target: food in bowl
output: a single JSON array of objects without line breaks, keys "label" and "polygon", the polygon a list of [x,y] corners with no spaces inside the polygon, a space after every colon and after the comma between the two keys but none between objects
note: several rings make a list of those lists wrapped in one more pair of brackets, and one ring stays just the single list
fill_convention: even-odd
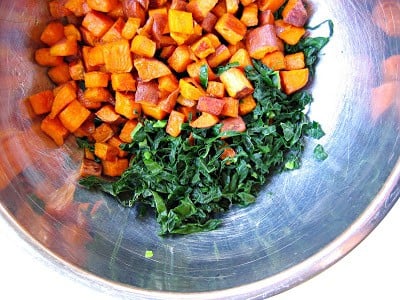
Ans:
[{"label": "food in bowl", "polygon": [[[308,119],[305,109],[312,101],[312,95],[303,89],[313,79],[319,51],[329,42],[329,37],[309,37],[305,26],[308,20],[307,4],[301,0],[279,1],[157,1],[49,1],[50,14],[56,19],[48,23],[40,37],[45,46],[35,51],[35,59],[38,64],[48,68],[48,76],[58,86],[32,95],[28,99],[35,114],[42,116],[41,129],[60,147],[71,134],[84,152],[80,173],[80,184],[90,189],[97,189],[109,194],[122,204],[131,207],[139,202],[155,209],[161,235],[170,234],[185,234],[216,229],[222,222],[215,216],[234,205],[247,206],[255,201],[257,192],[275,171],[299,169],[305,135],[319,139],[324,133],[319,123]],[[328,156],[319,143],[314,150],[315,157],[321,161]],[[332,34],[332,22],[328,23]]]}]

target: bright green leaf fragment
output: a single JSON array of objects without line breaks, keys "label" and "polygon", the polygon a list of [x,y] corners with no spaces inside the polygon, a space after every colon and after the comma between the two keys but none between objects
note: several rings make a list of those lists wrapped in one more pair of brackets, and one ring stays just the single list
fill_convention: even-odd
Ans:
[{"label": "bright green leaf fragment", "polygon": [[153,251],[149,250],[146,250],[145,253],[145,258],[152,258],[154,255]]}]

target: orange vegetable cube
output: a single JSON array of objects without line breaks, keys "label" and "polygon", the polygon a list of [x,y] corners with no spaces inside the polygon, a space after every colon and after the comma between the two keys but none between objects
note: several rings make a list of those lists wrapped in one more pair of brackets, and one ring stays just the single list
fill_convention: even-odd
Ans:
[{"label": "orange vegetable cube", "polygon": [[305,60],[304,53],[302,52],[297,52],[299,53],[295,53],[286,55],[284,60],[285,62],[285,66],[286,70],[292,70],[301,69],[305,68]]},{"label": "orange vegetable cube", "polygon": [[228,95],[234,98],[240,99],[245,97],[253,93],[254,89],[252,85],[245,75],[241,69],[237,68],[232,68],[220,74],[220,80],[225,86]]},{"label": "orange vegetable cube", "polygon": [[76,88],[73,84],[67,83],[60,87],[55,95],[50,114],[49,113],[50,118],[54,118],[55,117],[69,104],[77,98],[77,92]]},{"label": "orange vegetable cube", "polygon": [[119,120],[120,120],[121,117],[120,116],[116,111],[113,105],[109,104],[100,108],[95,114],[99,119],[106,123],[113,123]]},{"label": "orange vegetable cube", "polygon": [[124,144],[119,137],[115,136],[113,136],[106,142],[110,145],[118,149],[119,150],[118,155],[118,157],[122,158],[128,156],[128,152],[125,151],[120,148],[121,145]]},{"label": "orange vegetable cube", "polygon": [[205,58],[209,55],[215,52],[215,49],[212,44],[211,40],[207,37],[203,37],[201,38],[193,44],[192,43],[191,48],[194,54],[200,59]]},{"label": "orange vegetable cube", "polygon": [[218,17],[212,13],[210,12],[208,13],[207,13],[206,17],[202,20],[201,25],[202,29],[206,32],[211,33],[214,29],[216,22],[218,21]]},{"label": "orange vegetable cube", "polygon": [[268,53],[273,52],[279,50],[279,45],[275,27],[274,25],[266,24],[249,31],[246,40],[246,47],[249,53],[250,57],[257,59],[261,59]]},{"label": "orange vegetable cube", "polygon": [[45,28],[41,34],[40,39],[41,41],[49,46],[51,46],[55,44],[63,38],[64,38],[64,27],[62,23],[57,21],[53,21],[48,24]]},{"label": "orange vegetable cube", "polygon": [[201,112],[206,112],[213,115],[217,116],[220,115],[223,109],[225,104],[224,100],[213,97],[205,96],[203,96],[199,98],[197,105],[197,110]]},{"label": "orange vegetable cube", "polygon": [[182,113],[175,110],[172,110],[169,116],[168,121],[166,128],[166,132],[170,135],[174,137],[178,137],[181,132],[181,127],[185,120],[185,115]]},{"label": "orange vegetable cube", "polygon": [[306,9],[302,0],[289,0],[282,12],[282,16],[284,21],[297,27],[303,27],[307,21],[308,17],[308,14]]},{"label": "orange vegetable cube", "polygon": [[199,87],[197,87],[183,79],[180,79],[179,82],[179,86],[181,95],[185,98],[191,100],[195,100],[197,101],[200,97],[205,95],[205,92]]},{"label": "orange vegetable cube", "polygon": [[114,9],[117,5],[118,4],[118,0],[86,0],[89,7],[94,10],[104,12],[109,12]]},{"label": "orange vegetable cube", "polygon": [[247,31],[246,26],[238,19],[234,15],[229,13],[226,13],[220,17],[217,22],[215,26],[215,30],[229,43],[234,45],[243,39]]},{"label": "orange vegetable cube", "polygon": [[50,48],[50,55],[55,56],[69,56],[76,55],[78,52],[78,47],[77,40],[70,36],[65,38],[64,38],[59,41]]},{"label": "orange vegetable cube", "polygon": [[90,111],[83,106],[79,101],[75,100],[74,100],[62,111],[60,112],[59,117],[59,118],[61,122],[64,126],[66,128],[71,132],[73,132],[77,130],[84,122],[90,115]]},{"label": "orange vegetable cube", "polygon": [[138,29],[139,29],[141,21],[140,18],[130,17],[129,17],[127,21],[126,21],[121,33],[122,37],[128,40],[131,40],[136,34]]},{"label": "orange vegetable cube", "polygon": [[221,113],[222,116],[233,117],[238,117],[239,115],[239,100],[231,97],[224,97],[222,100],[224,101],[224,105],[222,110]]},{"label": "orange vegetable cube", "polygon": [[184,122],[195,120],[197,116],[196,117],[197,110],[195,106],[190,107],[188,106],[179,106],[177,109],[177,111],[181,112],[185,117]]},{"label": "orange vegetable cube", "polygon": [[38,115],[49,113],[51,110],[52,105],[54,98],[53,92],[50,90],[46,90],[30,96],[28,100],[35,114]]},{"label": "orange vegetable cube", "polygon": [[158,78],[158,84],[159,90],[163,91],[172,92],[179,88],[179,86],[177,78],[172,74],[164,76]]},{"label": "orange vegetable cube", "polygon": [[189,64],[192,62],[191,54],[190,49],[187,45],[181,45],[176,48],[168,59],[168,65],[174,70],[179,73],[184,72]]},{"label": "orange vegetable cube", "polygon": [[230,57],[229,63],[233,63],[235,62],[239,64],[239,66],[237,67],[243,68],[243,69],[248,66],[252,66],[252,61],[250,56],[247,50],[243,48],[239,49]]},{"label": "orange vegetable cube", "polygon": [[121,176],[126,169],[128,169],[129,165],[129,160],[125,158],[118,158],[113,161],[108,161],[106,160],[102,161],[103,173],[104,175],[109,176],[115,177],[117,176]]},{"label": "orange vegetable cube", "polygon": [[275,70],[282,70],[286,68],[285,56],[283,52],[281,51],[275,51],[267,54],[261,59],[262,63],[269,67],[270,69]]},{"label": "orange vegetable cube", "polygon": [[181,95],[179,95],[176,100],[177,103],[185,107],[195,107],[197,105],[197,101],[195,100],[185,98]]},{"label": "orange vegetable cube", "polygon": [[226,9],[227,13],[236,14],[239,8],[239,0],[225,0],[226,4]]},{"label": "orange vegetable cube", "polygon": [[258,3],[259,10],[264,11],[269,10],[273,12],[273,13],[275,12],[284,4],[285,0],[259,0]]},{"label": "orange vegetable cube", "polygon": [[120,39],[122,39],[122,31],[125,24],[125,20],[124,22],[123,18],[118,18],[108,31],[101,37],[101,42],[105,43],[110,42],[116,41]]},{"label": "orange vegetable cube", "polygon": [[165,96],[162,96],[161,99],[157,105],[164,111],[168,113],[172,113],[170,112],[175,108],[177,101],[177,99],[180,94],[179,88],[176,89],[176,90],[170,93]]},{"label": "orange vegetable cube", "polygon": [[211,127],[215,125],[219,122],[219,118],[217,116],[210,114],[206,112],[202,112],[200,116],[194,120],[190,122],[190,126],[194,128],[207,128]]},{"label": "orange vegetable cube", "polygon": [[110,76],[108,73],[96,71],[91,71],[93,72],[88,72],[84,74],[84,79],[86,88],[103,87],[107,87],[109,82]]},{"label": "orange vegetable cube", "polygon": [[249,95],[239,100],[239,115],[243,116],[251,112],[255,109],[257,104],[252,95]]},{"label": "orange vegetable cube", "polygon": [[106,102],[112,99],[112,95],[110,93],[107,88],[99,87],[95,88],[87,88],[84,92],[84,98],[85,98],[90,101],[99,102]]},{"label": "orange vegetable cube", "polygon": [[48,72],[47,73],[50,78],[54,83],[58,84],[62,84],[67,82],[71,80],[72,79],[70,75],[69,69],[69,65],[67,63],[63,63],[59,65],[54,67],[49,68]]},{"label": "orange vegetable cube", "polygon": [[302,27],[297,27],[290,24],[286,23],[282,20],[276,20],[275,22],[276,32],[279,38],[283,40],[285,42],[290,45],[294,45],[297,44],[307,31]]},{"label": "orange vegetable cube", "polygon": [[83,56],[85,63],[89,66],[86,71],[89,72],[96,70],[95,68],[90,68],[98,66],[106,64],[105,63],[105,62],[102,45],[96,45],[98,46],[90,47],[85,47],[82,49],[87,49],[87,54]]},{"label": "orange vegetable cube", "polygon": [[156,44],[154,41],[147,37],[143,35],[136,35],[133,39],[131,43],[131,48],[130,50],[134,53],[140,56],[148,57],[149,58],[154,57],[156,50]]},{"label": "orange vegetable cube", "polygon": [[152,58],[148,58],[140,57],[142,58],[138,58],[134,59],[134,65],[141,79],[142,80],[146,82],[161,77],[171,74],[171,70],[162,62],[156,59]]},{"label": "orange vegetable cube", "polygon": [[190,64],[187,67],[187,72],[190,77],[194,79],[198,82],[200,82],[200,73],[201,69],[203,66],[207,66],[208,75],[208,79],[211,80],[215,80],[217,77],[205,59],[202,59],[198,61]]},{"label": "orange vegetable cube", "polygon": [[216,81],[209,81],[208,84],[206,92],[210,95],[219,98],[223,98],[225,95],[225,87],[223,83]]},{"label": "orange vegetable cube", "polygon": [[259,15],[259,22],[262,26],[263,25],[267,24],[274,25],[275,21],[275,18],[272,11],[270,10],[264,10],[266,11],[262,11]]},{"label": "orange vegetable cube", "polygon": [[258,26],[258,6],[256,3],[252,3],[244,7],[240,21],[248,27]]},{"label": "orange vegetable cube", "polygon": [[221,132],[231,131],[240,132],[245,132],[246,130],[246,124],[240,115],[237,117],[231,117],[221,120],[222,127],[221,128]]},{"label": "orange vegetable cube", "polygon": [[92,135],[93,139],[97,142],[103,143],[108,141],[114,134],[114,132],[112,128],[109,124],[105,123],[102,123],[102,124],[97,127],[96,127],[95,131]]},{"label": "orange vegetable cube", "polygon": [[92,12],[87,13],[83,19],[82,22],[82,26],[85,28],[90,32],[96,37],[102,37],[111,27],[114,23],[114,21],[104,13],[95,11],[90,11]]},{"label": "orange vegetable cube", "polygon": [[124,125],[120,132],[119,139],[123,142],[127,143],[131,143],[133,139],[132,138],[132,133],[133,131],[136,127],[138,123],[139,122],[135,119],[131,119],[133,120],[128,120]]},{"label": "orange vegetable cube", "polygon": [[131,73],[112,73],[111,76],[111,81],[112,87],[114,91],[135,91],[136,89],[136,81]]},{"label": "orange vegetable cube", "polygon": [[286,71],[280,71],[280,75],[282,86],[283,91],[287,94],[291,94],[299,90],[305,86],[308,82],[309,76],[309,71],[308,67],[303,69]]},{"label": "orange vegetable cube", "polygon": [[124,93],[118,92],[117,90],[115,98],[115,112],[127,118],[128,119],[132,119],[137,118],[140,116],[141,112],[141,106],[140,104],[135,102],[135,98],[134,94]]},{"label": "orange vegetable cube", "polygon": [[42,120],[40,129],[55,141],[54,142],[59,146],[63,145],[66,138],[69,134],[69,132],[63,125],[58,118],[51,118],[47,116]]},{"label": "orange vegetable cube", "polygon": [[85,15],[91,10],[89,6],[88,5],[86,0],[67,0],[64,5],[65,9],[66,8],[74,14],[75,16],[80,17]]},{"label": "orange vegetable cube", "polygon": [[192,13],[173,9],[169,9],[168,14],[168,25],[171,32],[187,34],[191,35],[194,31],[193,18]]},{"label": "orange vegetable cube", "polygon": [[41,66],[51,67],[59,65],[63,63],[63,57],[59,56],[54,56],[50,54],[50,48],[40,48],[35,51],[35,62]]},{"label": "orange vegetable cube", "polygon": [[130,46],[128,41],[124,39],[112,42],[104,44],[102,47],[105,65],[106,70],[111,73],[119,73],[130,72],[133,67],[130,50]]},{"label": "orange vegetable cube", "polygon": [[227,13],[226,5],[226,1],[224,0],[220,0],[222,1],[218,1],[218,2],[214,7],[211,12],[217,16],[218,17],[220,17],[226,13]]},{"label": "orange vegetable cube", "polygon": [[86,44],[90,46],[94,46],[100,43],[100,37],[96,37],[93,33],[84,27],[82,26],[81,25],[79,29],[81,34],[82,39],[85,43]]},{"label": "orange vegetable cube", "polygon": [[69,24],[65,26],[64,27],[64,33],[65,37],[77,40],[77,41],[81,41],[82,40],[82,36],[80,32],[77,27],[73,24]]},{"label": "orange vegetable cube", "polygon": [[159,97],[160,97],[159,93],[158,84],[154,81],[147,82],[139,81],[135,95],[135,101],[141,104],[151,104],[156,105],[159,101]]},{"label": "orange vegetable cube", "polygon": [[228,47],[223,44],[221,44],[221,45],[217,47],[215,53],[214,53],[207,57],[207,61],[210,66],[210,67],[214,68],[220,65],[230,59],[231,55],[231,53]]},{"label": "orange vegetable cube", "polygon": [[48,2],[49,11],[51,16],[57,19],[68,16],[72,14],[64,5],[64,2],[59,0],[55,0]]},{"label": "orange vegetable cube", "polygon": [[142,112],[146,115],[151,117],[157,120],[162,120],[166,117],[167,113],[167,112],[163,110],[160,106],[156,105],[155,105],[144,103],[141,104],[142,108]]},{"label": "orange vegetable cube", "polygon": [[214,8],[218,1],[216,0],[191,0],[186,6],[186,10],[192,13],[194,19],[198,22],[200,22],[204,20],[209,12]]},{"label": "orange vegetable cube", "polygon": [[118,153],[118,149],[106,143],[100,142],[96,142],[94,145],[94,153],[97,157],[103,161],[113,161],[117,159]]}]

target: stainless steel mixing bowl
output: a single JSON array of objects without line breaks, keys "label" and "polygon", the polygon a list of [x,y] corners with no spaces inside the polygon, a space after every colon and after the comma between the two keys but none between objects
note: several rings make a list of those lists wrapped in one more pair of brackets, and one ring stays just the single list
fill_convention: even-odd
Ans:
[{"label": "stainless steel mixing bowl", "polygon": [[[0,140],[1,144],[0,165],[0,215],[20,238],[26,241],[58,269],[96,288],[106,289],[121,297],[161,299],[172,298],[193,299],[240,298],[262,298],[284,291],[319,273],[345,255],[369,234],[398,199],[400,192],[400,126],[399,67],[390,80],[392,88],[381,87],[386,79],[383,61],[390,56],[400,54],[400,37],[386,35],[382,22],[400,31],[397,17],[389,13],[380,17],[378,23],[372,20],[372,12],[376,12],[376,0],[335,0],[311,1],[314,13],[311,25],[327,19],[333,20],[335,27],[334,35],[322,54],[314,84],[310,87],[315,99],[310,109],[311,118],[321,123],[326,135],[321,141],[329,154],[329,159],[318,163],[311,157],[315,141],[308,141],[301,169],[274,176],[260,194],[255,204],[243,209],[234,209],[223,217],[223,226],[216,231],[177,237],[158,237],[156,224],[151,216],[140,217],[137,209],[124,209],[103,195],[86,191],[75,185],[77,169],[82,155],[71,138],[63,148],[56,148],[38,129],[39,120],[33,117],[24,99],[29,95],[51,86],[44,69],[33,64],[33,51],[39,46],[38,37],[49,18],[45,0],[1,1],[0,6]],[[54,212],[51,216],[43,213],[43,203],[51,206]],[[153,252],[152,258],[144,255],[149,249]],[[394,8],[400,3],[390,0]]]}]

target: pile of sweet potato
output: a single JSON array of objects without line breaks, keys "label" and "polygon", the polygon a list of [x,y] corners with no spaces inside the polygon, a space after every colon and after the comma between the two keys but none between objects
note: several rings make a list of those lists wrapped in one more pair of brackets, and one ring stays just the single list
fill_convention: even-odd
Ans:
[{"label": "pile of sweet potato", "polygon": [[[28,97],[35,114],[44,116],[41,122],[41,129],[54,140],[57,145],[62,145],[70,134],[86,138],[94,143],[94,153],[86,151],[82,175],[98,175],[119,176],[129,165],[128,155],[118,147],[132,141],[132,132],[143,117],[168,120],[166,128],[167,133],[175,137],[180,134],[182,124],[187,121],[194,128],[206,128],[222,122],[222,130],[247,130],[241,117],[255,109],[256,103],[252,95],[254,88],[245,75],[244,68],[252,63],[252,59],[260,60],[272,69],[279,71],[283,91],[289,95],[307,85],[309,73],[305,65],[303,52],[285,56],[283,44],[295,45],[307,31],[303,28],[309,16],[302,0],[225,0],[172,0],[54,0],[48,2],[50,13],[54,19],[45,28],[40,37],[44,45],[34,53],[37,64],[48,68],[48,76],[58,86]],[[229,68],[221,74],[214,72],[217,68],[233,62],[235,67]],[[273,14],[285,4],[280,19],[275,19]],[[101,160],[101,165],[94,162],[95,156]]]}]

